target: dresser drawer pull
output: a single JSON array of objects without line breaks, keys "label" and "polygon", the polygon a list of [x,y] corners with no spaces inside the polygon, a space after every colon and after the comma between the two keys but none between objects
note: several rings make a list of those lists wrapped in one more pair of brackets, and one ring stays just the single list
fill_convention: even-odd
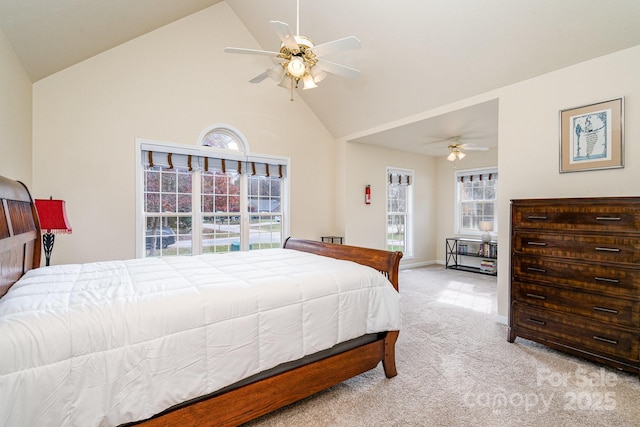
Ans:
[{"label": "dresser drawer pull", "polygon": [[621,282],[617,279],[606,278],[602,277],[597,277],[597,276],[593,278],[597,281],[612,283],[618,283]]},{"label": "dresser drawer pull", "polygon": [[621,217],[596,217],[596,221],[620,221],[621,219]]},{"label": "dresser drawer pull", "polygon": [[596,251],[611,252],[619,252],[622,251],[618,248],[599,247],[598,247],[595,248]]},{"label": "dresser drawer pull", "polygon": [[531,215],[527,217],[529,218],[527,219],[532,220],[546,220],[549,218],[546,216],[539,216]]},{"label": "dresser drawer pull", "polygon": [[604,307],[595,306],[594,305],[593,310],[598,311],[615,314],[618,314],[618,310],[606,308]]},{"label": "dresser drawer pull", "polygon": [[542,326],[546,325],[546,322],[544,321],[539,320],[532,318],[528,318],[527,320],[531,322]]},{"label": "dresser drawer pull", "polygon": [[526,296],[529,297],[541,300],[545,300],[546,298],[545,296],[531,293],[526,293]]},{"label": "dresser drawer pull", "polygon": [[536,246],[547,246],[547,243],[541,242],[537,242],[529,241],[528,240],[527,245]]},{"label": "dresser drawer pull", "polygon": [[527,267],[527,271],[543,273],[545,273],[548,271],[545,269],[538,268],[532,267]]},{"label": "dresser drawer pull", "polygon": [[598,336],[593,336],[592,338],[599,341],[605,342],[611,344],[617,345],[618,343],[618,341]]}]

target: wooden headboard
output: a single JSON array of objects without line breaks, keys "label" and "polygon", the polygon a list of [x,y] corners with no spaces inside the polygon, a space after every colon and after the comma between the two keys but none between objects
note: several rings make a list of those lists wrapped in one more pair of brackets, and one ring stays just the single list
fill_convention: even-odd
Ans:
[{"label": "wooden headboard", "polygon": [[39,218],[33,200],[26,186],[20,182],[0,176],[0,297],[4,295],[15,282],[28,270],[39,267],[41,254]]},{"label": "wooden headboard", "polygon": [[398,276],[399,272],[399,266],[403,253],[398,251],[394,252],[382,250],[335,244],[299,239],[288,237],[283,246],[284,248],[313,253],[329,257],[351,261],[374,268],[379,271],[388,278],[396,290],[399,290]]}]

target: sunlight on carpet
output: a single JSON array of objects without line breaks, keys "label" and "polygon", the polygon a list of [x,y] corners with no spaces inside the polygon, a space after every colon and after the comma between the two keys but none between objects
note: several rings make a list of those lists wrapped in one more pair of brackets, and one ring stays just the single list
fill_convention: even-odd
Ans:
[{"label": "sunlight on carpet", "polygon": [[488,314],[492,312],[493,302],[490,295],[477,293],[473,286],[462,282],[454,281],[450,281],[442,291],[437,299],[438,302],[472,310]]}]

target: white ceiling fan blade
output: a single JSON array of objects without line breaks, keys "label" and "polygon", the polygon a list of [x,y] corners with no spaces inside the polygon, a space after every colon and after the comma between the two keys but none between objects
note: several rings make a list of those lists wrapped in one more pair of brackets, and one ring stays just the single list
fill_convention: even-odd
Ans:
[{"label": "white ceiling fan blade", "polygon": [[268,77],[278,82],[280,82],[285,74],[283,69],[281,65],[276,65],[266,70],[248,81],[251,83],[260,83]]},{"label": "white ceiling fan blade", "polygon": [[322,70],[344,77],[351,79],[354,79],[360,76],[360,71],[349,67],[331,62],[323,59],[319,59],[318,64]]},{"label": "white ceiling fan blade", "polygon": [[489,149],[489,147],[480,146],[476,146],[472,145],[463,144],[458,147],[461,149],[469,151],[488,151]]},{"label": "white ceiling fan blade", "polygon": [[268,69],[260,74],[248,81],[251,83],[259,83],[266,79],[268,77],[269,77],[268,73]]},{"label": "white ceiling fan blade", "polygon": [[353,36],[349,36],[341,39],[339,39],[325,43],[316,46],[312,49],[316,56],[320,57],[342,50],[357,48],[361,47],[361,41],[357,37]]},{"label": "white ceiling fan blade", "polygon": [[284,45],[288,49],[295,52],[299,51],[299,46],[295,39],[295,36],[292,32],[288,24],[278,21],[270,21],[271,25],[273,26],[277,33],[280,39]]},{"label": "white ceiling fan blade", "polygon": [[224,48],[224,52],[229,53],[246,54],[261,55],[266,56],[277,57],[279,54],[279,52],[276,52],[260,50],[240,48],[226,47],[228,48]]}]

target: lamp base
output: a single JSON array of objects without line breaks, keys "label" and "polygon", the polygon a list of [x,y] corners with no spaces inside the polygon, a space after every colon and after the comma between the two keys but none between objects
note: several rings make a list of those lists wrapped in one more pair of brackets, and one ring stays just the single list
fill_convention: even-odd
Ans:
[{"label": "lamp base", "polygon": [[490,242],[492,240],[492,236],[491,236],[490,232],[487,231],[482,234],[482,241],[486,243]]},{"label": "lamp base", "polygon": [[53,233],[49,232],[42,234],[43,242],[43,246],[45,254],[46,262],[46,266],[50,266],[50,261],[51,253],[53,248],[55,236]]}]

